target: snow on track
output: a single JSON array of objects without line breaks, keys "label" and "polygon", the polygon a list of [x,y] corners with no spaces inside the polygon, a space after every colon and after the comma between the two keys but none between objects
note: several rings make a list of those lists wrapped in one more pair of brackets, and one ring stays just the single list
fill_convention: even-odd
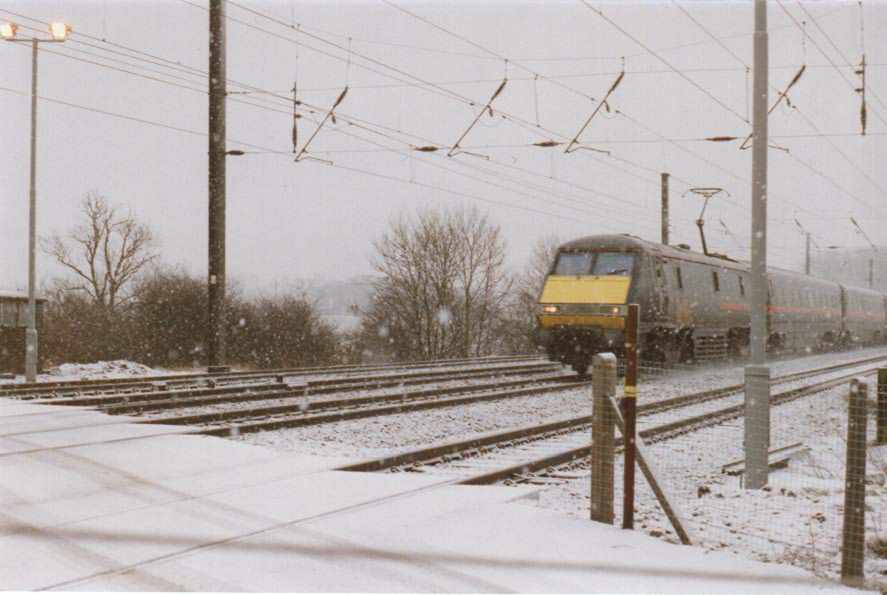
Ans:
[{"label": "snow on track", "polygon": [[370,458],[461,436],[535,423],[553,415],[563,416],[588,414],[590,405],[590,389],[574,389],[544,395],[521,397],[454,408],[421,411],[314,426],[288,429],[245,435],[238,438],[248,442],[288,451],[331,456],[342,455]]},{"label": "snow on track", "polygon": [[[283,450],[309,454],[366,457],[379,457],[441,441],[467,438],[473,434],[538,423],[556,418],[591,414],[591,388],[559,392],[437,410],[422,411],[306,427],[284,429],[239,436],[241,440]],[[742,365],[724,366],[677,372],[653,378],[641,377],[639,403],[650,402],[742,383],[744,369]],[[848,362],[878,355],[887,355],[886,348],[875,348],[832,354],[823,354],[773,362],[772,376],[776,376],[842,362]],[[717,409],[726,406],[723,401],[713,401],[711,405],[701,407]],[[788,383],[779,387],[779,391],[797,384]],[[686,415],[678,410],[673,415]]]}]

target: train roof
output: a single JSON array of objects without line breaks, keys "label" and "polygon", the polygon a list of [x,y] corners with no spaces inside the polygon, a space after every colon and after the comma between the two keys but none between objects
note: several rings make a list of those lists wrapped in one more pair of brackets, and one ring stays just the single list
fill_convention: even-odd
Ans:
[{"label": "train roof", "polygon": [[[666,245],[646,240],[627,234],[606,234],[589,236],[567,242],[559,246],[559,251],[597,250],[604,249],[622,251],[641,251],[669,258],[693,262],[735,270],[748,271],[750,263],[725,257],[709,256],[689,249],[671,245]],[[767,267],[768,274],[775,274],[785,277],[802,278],[816,283],[833,285],[836,289],[841,286],[848,290],[861,293],[884,295],[876,290],[851,286],[794,271],[772,267]]]},{"label": "train roof", "polygon": [[641,251],[670,258],[707,264],[724,268],[743,270],[748,270],[748,263],[724,257],[710,256],[679,247],[652,242],[627,234],[613,234],[588,236],[571,241],[561,245],[558,250],[567,251],[608,249],[622,251]]}]

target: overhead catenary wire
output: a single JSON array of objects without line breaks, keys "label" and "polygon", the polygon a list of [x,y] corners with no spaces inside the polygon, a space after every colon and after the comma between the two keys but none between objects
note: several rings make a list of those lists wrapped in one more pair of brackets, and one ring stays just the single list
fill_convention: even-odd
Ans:
[{"label": "overhead catenary wire", "polygon": [[740,113],[720,99],[693,79],[685,74],[657,52],[648,46],[609,17],[599,8],[594,7],[586,0],[580,0],[587,8],[597,14],[603,19],[620,32],[642,48],[652,56],[664,64],[671,70],[689,83],[695,88],[710,98],[714,102],[746,124],[749,124],[748,119]]},{"label": "overhead catenary wire", "polygon": [[[44,96],[38,96],[38,100],[72,108],[141,124],[173,131],[194,136],[207,137],[208,133],[204,131],[195,130],[138,117],[84,105]],[[574,222],[576,218],[569,218],[562,215],[541,209],[519,204],[514,204],[460,192],[447,188],[424,183],[412,182],[406,182],[445,193],[512,208]],[[292,154],[290,151],[279,151],[260,145],[228,137],[227,141],[237,145],[254,149],[266,153]],[[369,171],[336,164],[328,163],[330,166],[362,173],[376,177],[385,177],[384,175]],[[24,91],[0,86],[0,91],[25,96],[29,94]],[[400,181],[404,180],[391,177]]]},{"label": "overhead catenary wire", "polygon": [[[536,132],[541,130],[560,138],[567,138],[567,134],[555,132],[543,127],[537,127],[533,124],[509,113],[499,110],[501,117],[514,124],[524,127],[528,130]],[[391,67],[398,75],[394,76],[359,63],[354,63],[359,66],[392,79],[403,81],[399,76],[404,75],[413,78],[426,86],[422,88],[433,88],[435,93],[439,91],[433,84],[422,78],[411,74],[399,68]],[[318,50],[299,41],[280,35],[233,17],[229,14],[225,17],[232,21],[268,34],[274,37],[317,51]],[[290,25],[278,19],[251,8],[241,7],[252,14],[263,17],[279,25],[290,28]],[[479,102],[454,92],[442,93],[442,96],[457,99],[471,106],[477,106]],[[206,10],[206,8],[188,0],[179,0],[189,5]],[[326,44],[336,47],[342,52],[348,49],[323,39]],[[337,56],[323,51],[319,52],[339,60],[343,60],[342,56]],[[368,57],[375,64],[388,67],[385,63]],[[352,52],[356,56],[365,57],[362,53]],[[231,5],[241,6],[228,0]],[[655,174],[658,178],[658,170]]]},{"label": "overhead catenary wire", "polygon": [[[109,116],[125,119],[144,124],[146,124],[194,135],[207,136],[202,132],[157,122],[146,119],[89,107],[50,98],[41,97],[41,100],[47,101],[98,113]],[[230,141],[243,146],[259,149],[261,150],[256,152],[279,152],[268,149],[263,149],[257,145],[234,139],[229,139]],[[4,88],[0,90],[11,92],[16,92],[15,90]],[[191,90],[204,93],[204,90],[188,88]],[[281,113],[286,113],[282,110],[275,110]]]},{"label": "overhead catenary wire", "polygon": [[[248,102],[238,98],[231,99],[231,101],[263,109],[269,109],[272,111],[283,114],[289,113],[282,109],[276,109]],[[185,89],[203,94],[207,92],[203,89],[183,86],[168,81],[164,81],[153,77],[145,77],[159,82],[164,82]],[[117,71],[138,76],[145,76],[137,73],[89,61],[90,64],[112,68]],[[498,165],[531,174],[535,173],[534,172],[505,164],[496,163]],[[366,127],[361,126],[355,122],[348,121],[350,125],[359,126],[365,130],[378,134],[378,132]],[[596,194],[607,196],[605,193],[582,187],[583,189]],[[557,182],[569,185],[574,185],[557,178]],[[623,200],[619,197],[608,195],[615,200]],[[318,106],[314,106],[319,111],[323,110]],[[64,56],[64,54],[57,52],[51,52],[56,53]],[[268,152],[278,152],[276,151],[265,151]],[[306,105],[310,107],[310,104],[304,104]],[[388,149],[379,149],[383,151]],[[385,134],[386,138],[390,138]],[[322,154],[324,151],[320,151]]]},{"label": "overhead catenary wire", "polygon": [[[880,186],[863,170],[838,147],[831,139],[832,135],[823,134],[812,119],[805,114],[796,103],[790,106],[806,123],[815,133],[812,137],[822,138],[850,165],[880,190]],[[874,209],[871,204],[849,192],[829,176],[792,154],[791,156],[803,166],[828,182],[843,192],[849,197],[870,209]],[[770,88],[778,93],[778,98],[768,112],[772,112],[786,97],[787,93],[798,81],[808,66],[804,63],[787,86],[783,91],[776,89],[771,83]],[[683,12],[701,29],[710,37],[714,37],[712,33],[699,21],[691,16],[688,12],[681,7]],[[731,56],[743,66],[748,67],[745,61],[734,53],[730,52]],[[807,34],[806,29],[801,26],[802,39],[806,38]],[[778,137],[773,135],[772,138],[787,138],[786,136]],[[750,136],[743,143],[743,147],[748,140]]]},{"label": "overhead catenary wire", "polygon": [[[69,105],[73,107],[79,107],[82,109],[87,109],[91,111],[95,111],[103,114],[131,120],[142,123],[151,124],[162,127],[181,132],[186,132],[192,134],[203,134],[198,131],[191,130],[150,121],[142,118],[134,117],[125,115],[87,107],[85,106],[80,106],[67,102],[62,102],[66,105]],[[256,145],[252,145],[243,141],[239,141],[231,138],[231,141],[246,146],[256,148]],[[181,87],[193,91],[205,94],[206,90],[187,87]],[[268,108],[240,100],[234,100],[236,101],[257,107],[261,107],[264,109],[268,109]],[[265,150],[255,151],[255,152],[272,153],[280,153],[279,151]],[[272,110],[282,114],[287,113],[285,110],[279,109],[277,110]],[[511,168],[522,171],[529,173],[533,173],[521,168]],[[485,183],[485,180],[480,180],[477,178],[471,178],[480,181]],[[618,200],[620,198],[610,195],[614,199]],[[119,69],[114,69],[123,72],[129,72]],[[88,62],[93,64],[102,65],[93,62]],[[48,100],[51,101],[60,102],[57,100]],[[364,127],[365,130],[373,131]],[[588,189],[590,192],[596,192],[592,190]],[[152,78],[151,80],[160,80]],[[512,188],[508,190],[514,191]],[[598,190],[597,194],[601,194]],[[317,110],[320,110],[319,106]],[[489,171],[485,172],[489,174]],[[135,73],[130,73],[131,74],[137,74]]]},{"label": "overhead catenary wire", "polygon": [[[777,0],[777,3],[783,11],[802,32],[803,34],[817,50],[832,66],[839,75],[848,85],[855,93],[856,86],[847,76],[828,54],[824,51],[813,37],[803,28],[798,20],[786,7],[783,0]],[[879,111],[873,110],[871,111],[887,126],[887,120]],[[842,56],[846,66],[853,68],[852,64]],[[816,26],[818,23],[811,15],[811,19]],[[883,105],[884,105],[876,95],[871,95],[874,97]],[[804,10],[802,3],[798,2],[799,6]],[[841,56],[840,50],[835,46],[838,52],[839,56]],[[826,38],[829,39],[826,33]]]},{"label": "overhead catenary wire", "polygon": [[[280,24],[284,26],[288,26],[286,23],[265,14],[259,11],[244,7],[240,7],[249,12],[258,16],[261,16],[273,22]],[[515,123],[528,126],[532,126],[532,124],[523,121],[522,119],[503,113],[503,117]],[[503,59],[506,59],[507,57],[487,49],[483,46],[472,41],[470,43],[475,47],[482,48],[490,54]],[[694,152],[689,150],[681,146],[681,150],[689,154],[693,155],[697,158],[712,165],[714,163],[705,158],[700,156]],[[438,25],[433,25],[438,29],[460,39],[468,39],[450,31],[449,30]],[[471,106],[477,103],[464,97],[463,100],[467,100]],[[195,6],[199,6],[188,0],[180,0],[182,1]],[[414,76],[399,69],[396,70],[400,73],[403,73],[409,76]],[[553,133],[558,136],[564,139],[565,135],[561,133]],[[428,82],[417,77],[413,77],[423,82]],[[253,25],[245,23],[248,27]],[[240,6],[235,3],[231,2],[236,6]],[[385,65],[378,61],[374,62]],[[637,122],[636,118],[631,120]],[[340,45],[338,49],[343,49]],[[644,127],[650,130],[648,126]],[[658,172],[655,173],[658,177]],[[552,133],[551,130],[547,132]],[[258,30],[267,31],[262,29]],[[528,70],[532,72],[536,71]],[[803,207],[800,207],[803,211]]]},{"label": "overhead catenary wire", "polygon": [[[286,113],[283,109],[278,109],[270,108],[259,105],[236,98],[229,98],[229,100],[259,108],[272,110],[281,114]],[[181,87],[192,91],[205,94],[206,90],[178,85],[174,83],[153,77],[145,77],[155,81]],[[144,75],[129,71],[90,61],[89,63],[99,66],[107,67],[117,71],[144,77]],[[245,86],[241,83],[236,83],[236,81],[231,81],[240,86]],[[60,55],[64,55],[62,52],[54,52]],[[315,106],[318,110],[323,108]],[[196,68],[195,72],[200,72]],[[249,87],[252,88],[259,90],[253,87]]]},{"label": "overhead catenary wire", "polygon": [[[232,21],[268,34],[276,38],[282,39],[342,61],[344,58],[312,47],[301,42],[272,32],[227,14],[226,18]],[[499,110],[500,116],[510,122],[534,131],[538,129],[565,139],[566,134],[554,132],[543,127],[539,127],[512,114]],[[399,74],[411,77],[423,84],[423,88],[432,88],[437,92],[437,86],[421,78],[395,67],[389,67]],[[471,106],[477,106],[479,102],[454,92],[450,91],[442,94],[443,96],[458,100]],[[288,28],[289,24],[250,8],[240,7],[257,16],[263,16],[273,22]],[[397,80],[404,81],[398,76],[393,76],[356,62],[355,64],[378,74]],[[186,4],[205,10],[206,8],[188,0],[179,0]],[[328,44],[332,45],[343,51],[348,51],[345,47],[323,40]],[[388,67],[384,62],[369,58],[373,63]],[[354,55],[364,57],[361,53],[351,51]],[[241,6],[228,0],[231,5]]]},{"label": "overhead catenary wire", "polygon": [[281,113],[284,113],[284,111],[281,111]]},{"label": "overhead catenary wire", "polygon": [[[637,166],[637,164],[632,164],[633,166]],[[189,4],[191,4],[190,2]],[[119,45],[118,43],[117,45]],[[623,161],[625,161],[624,159]],[[652,171],[651,169],[650,171]]]},{"label": "overhead catenary wire", "polygon": [[[265,14],[260,11],[240,5],[232,1],[228,0],[229,4],[236,6],[254,15],[262,17],[287,28],[291,28],[287,23],[275,17]],[[528,130],[534,130],[538,128],[532,123],[506,112],[500,111],[501,116],[511,122],[519,125],[526,126]],[[408,76],[427,85],[431,84],[426,80],[394,67],[388,67],[392,68],[399,74]],[[470,43],[475,47],[482,48],[490,54],[503,60],[507,57],[486,48],[481,44],[471,41]],[[480,103],[449,91],[448,96],[458,98],[462,101],[474,106]],[[468,39],[435,23],[436,28],[448,34],[461,39]],[[560,138],[570,138],[565,134],[552,131],[545,128],[540,128],[546,132]],[[321,40],[328,44],[333,46],[343,51],[347,51],[347,49],[326,40]],[[240,20],[235,20],[247,26],[262,31],[267,31]],[[683,150],[704,161],[709,161],[687,149]],[[580,91],[573,89],[574,92],[593,100],[594,98]],[[387,67],[385,63],[368,57],[373,63]],[[204,8],[188,0],[179,0],[186,3],[199,8]],[[519,64],[510,58],[510,63],[514,65]],[[354,52],[356,56],[366,57],[361,54]],[[302,43],[297,41],[289,39],[292,43]],[[527,69],[528,72],[535,73],[533,69]],[[276,37],[283,37],[276,34],[270,33]],[[227,15],[229,19],[233,17]],[[656,174],[658,179],[658,170]]]},{"label": "overhead catenary wire", "polygon": [[[821,25],[817,19],[809,12],[802,1],[798,1],[798,6],[809,18],[835,51],[841,58],[847,67],[854,68],[852,62],[834,41]],[[864,27],[862,1],[858,2],[860,17],[860,53],[863,58],[865,54],[864,41]],[[869,94],[887,110],[887,106],[873,90],[869,90]],[[872,66],[868,63],[867,66]]]}]

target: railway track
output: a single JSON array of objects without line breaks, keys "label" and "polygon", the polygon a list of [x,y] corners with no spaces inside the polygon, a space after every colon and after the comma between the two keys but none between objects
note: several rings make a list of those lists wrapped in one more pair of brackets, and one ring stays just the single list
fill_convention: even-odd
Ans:
[{"label": "railway track", "polygon": [[154,390],[159,384],[165,384],[167,388],[177,388],[267,382],[278,377],[291,378],[333,375],[364,374],[370,372],[383,372],[393,370],[431,369],[474,365],[478,366],[525,362],[538,362],[547,361],[536,355],[518,355],[514,356],[498,356],[373,365],[343,365],[276,369],[256,371],[236,371],[218,374],[199,373],[154,375],[125,378],[70,380],[30,383],[0,384],[0,397],[27,399],[54,398]]},{"label": "railway track", "polygon": [[557,392],[587,386],[590,382],[559,374],[545,376],[452,387],[426,389],[414,391],[399,391],[363,397],[334,398],[283,405],[182,416],[151,419],[141,423],[193,425],[209,426],[197,433],[206,435],[225,436],[334,422],[455,406]]},{"label": "railway track", "polygon": [[[592,415],[557,420],[542,424],[488,433],[465,440],[453,441],[346,466],[340,470],[359,471],[405,471],[434,473],[460,484],[481,485],[503,481],[516,482],[550,483],[573,477],[572,468],[584,465],[590,453],[590,432]],[[639,435],[649,444],[729,421],[742,416],[744,405],[740,403],[663,422],[640,430]],[[742,384],[639,405],[638,416],[648,417],[732,397],[744,391]],[[771,404],[778,405],[842,385],[852,378],[875,373],[878,368],[869,368],[787,390],[771,395]],[[782,384],[884,361],[884,357],[828,366],[773,378],[772,385]]]},{"label": "railway track", "polygon": [[298,379],[288,382],[267,382],[260,384],[239,384],[211,387],[190,387],[139,392],[107,394],[39,400],[40,404],[99,407],[110,414],[136,413],[207,405],[287,398],[311,398],[326,394],[418,385],[446,381],[479,379],[498,376],[519,376],[554,373],[563,369],[559,364],[539,360],[534,362],[509,365],[483,366],[450,370],[444,369],[391,373],[377,375]]}]

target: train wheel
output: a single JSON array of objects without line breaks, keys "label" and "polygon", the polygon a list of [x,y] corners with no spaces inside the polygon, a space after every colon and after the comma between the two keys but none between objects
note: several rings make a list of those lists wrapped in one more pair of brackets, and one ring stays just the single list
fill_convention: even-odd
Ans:
[{"label": "train wheel", "polygon": [[581,377],[586,377],[590,362],[584,359],[579,361],[574,361],[571,365],[572,369]]}]

